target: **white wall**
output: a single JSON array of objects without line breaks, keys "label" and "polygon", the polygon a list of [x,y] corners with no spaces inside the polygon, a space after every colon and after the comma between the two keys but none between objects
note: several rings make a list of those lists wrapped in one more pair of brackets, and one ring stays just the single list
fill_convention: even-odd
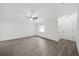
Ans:
[{"label": "white wall", "polygon": [[[0,41],[6,40],[15,39],[17,38],[30,36],[34,35],[34,28],[35,24],[31,21],[29,21],[26,19],[24,19],[25,14],[24,16],[21,12],[23,12],[23,10],[19,10],[22,8],[17,8],[19,7],[15,4],[0,4]],[[16,8],[16,6],[17,6],[17,7]]]},{"label": "white wall", "polygon": [[[51,4],[51,7],[49,4],[45,9],[45,7],[39,10],[41,11],[40,14],[42,14],[43,17],[41,19],[45,20],[44,21],[39,23],[37,26],[37,27],[41,24],[45,25],[45,27],[46,31],[44,33],[38,32],[37,34],[44,37],[54,40],[58,41],[60,39],[59,35],[60,35],[58,32],[58,18],[61,17],[65,16],[66,15],[73,14],[78,11],[77,10],[76,7],[77,9],[76,4]],[[38,29],[37,28],[37,30],[38,30]],[[66,36],[67,36],[67,35],[66,34]]]},{"label": "white wall", "polygon": [[[40,21],[37,25],[36,23],[37,26],[37,35],[48,38],[52,40],[57,40],[55,41],[59,40],[57,38],[57,22],[58,14],[56,13],[58,13],[57,9],[58,5],[56,4],[48,4],[43,6],[46,6],[44,7],[39,9],[38,12],[39,12],[38,16],[40,16],[39,19],[41,22]],[[38,29],[40,25],[44,25],[45,27],[45,32],[39,32],[38,30],[40,29]],[[42,20],[44,21],[41,21]]]},{"label": "white wall", "polygon": [[24,23],[20,22],[16,22],[4,21],[0,21],[0,41],[5,40],[18,38],[23,37],[32,36],[34,33],[33,29],[34,31],[33,27],[34,25],[33,24],[29,24],[29,22],[22,22]]},{"label": "white wall", "polygon": [[56,19],[54,20],[47,20],[43,23],[41,23],[37,25],[39,26],[43,24],[45,27],[45,32],[41,32],[37,33],[40,37],[41,36],[54,40],[58,40],[57,37],[57,20]]},{"label": "white wall", "polygon": [[77,26],[77,31],[78,31],[77,35],[77,39],[76,44],[77,42],[78,53],[79,51],[79,4],[77,4],[77,8],[78,14]]}]

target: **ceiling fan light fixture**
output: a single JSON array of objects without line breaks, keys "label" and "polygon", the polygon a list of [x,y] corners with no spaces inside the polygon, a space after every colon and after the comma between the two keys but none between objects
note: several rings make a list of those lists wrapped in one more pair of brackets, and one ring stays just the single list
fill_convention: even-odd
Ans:
[{"label": "ceiling fan light fixture", "polygon": [[37,17],[33,17],[33,19],[39,19]]}]

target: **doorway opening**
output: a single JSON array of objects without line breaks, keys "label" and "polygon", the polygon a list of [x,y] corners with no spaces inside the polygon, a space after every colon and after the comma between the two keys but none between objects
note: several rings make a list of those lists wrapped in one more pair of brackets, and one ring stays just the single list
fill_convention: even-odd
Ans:
[{"label": "doorway opening", "polygon": [[74,40],[76,39],[77,29],[77,13],[71,13],[73,14],[69,14],[58,18],[58,26],[57,27],[58,31],[59,39],[63,39]]}]

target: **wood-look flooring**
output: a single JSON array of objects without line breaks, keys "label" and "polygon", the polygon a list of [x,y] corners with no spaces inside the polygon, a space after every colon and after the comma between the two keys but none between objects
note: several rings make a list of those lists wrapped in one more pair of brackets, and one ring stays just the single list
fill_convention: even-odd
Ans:
[{"label": "wood-look flooring", "polygon": [[[64,56],[62,55],[67,56],[73,56],[78,55],[77,49],[75,43],[70,42],[72,41],[61,40],[58,42],[51,40],[44,39],[37,36],[32,37],[24,38],[23,38],[11,40],[4,41],[0,41],[0,56]],[[65,41],[64,43],[62,42]]]}]

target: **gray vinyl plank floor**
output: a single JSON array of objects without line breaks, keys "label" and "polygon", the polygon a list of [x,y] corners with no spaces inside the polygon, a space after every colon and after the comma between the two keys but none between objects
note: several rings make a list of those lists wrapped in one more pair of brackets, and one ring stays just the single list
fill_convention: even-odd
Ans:
[{"label": "gray vinyl plank floor", "polygon": [[[39,37],[32,37],[28,38],[24,38],[16,39],[12,40],[0,41],[0,56],[55,56],[59,53],[55,53],[61,49],[56,48],[58,47],[58,42],[51,40],[43,39]],[[57,49],[57,50],[56,51],[56,49]],[[65,52],[64,51],[64,53],[65,53]]]}]

